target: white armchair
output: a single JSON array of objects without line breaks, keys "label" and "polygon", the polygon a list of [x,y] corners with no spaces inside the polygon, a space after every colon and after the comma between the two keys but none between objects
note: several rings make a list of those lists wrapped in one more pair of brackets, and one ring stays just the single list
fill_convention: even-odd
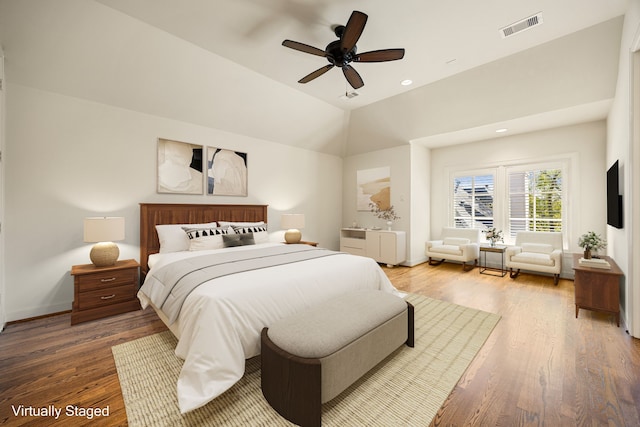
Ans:
[{"label": "white armchair", "polygon": [[538,272],[554,274],[554,285],[557,285],[562,266],[563,246],[562,232],[532,232],[526,231],[516,233],[516,245],[507,248],[505,254],[505,265],[510,271],[510,276],[513,280],[518,276],[520,269]]},{"label": "white armchair", "polygon": [[[463,270],[473,269],[477,264],[479,256],[479,251],[480,229],[462,229],[450,227],[444,227],[442,231],[441,239],[429,241],[426,244],[425,253],[428,258],[429,265],[438,265],[446,260],[461,261]],[[466,264],[474,260],[473,265],[469,268]]]}]

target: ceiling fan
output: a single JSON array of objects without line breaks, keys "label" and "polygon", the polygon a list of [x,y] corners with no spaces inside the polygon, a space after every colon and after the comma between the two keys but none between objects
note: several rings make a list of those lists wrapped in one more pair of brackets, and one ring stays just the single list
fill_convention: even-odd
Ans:
[{"label": "ceiling fan", "polygon": [[363,80],[356,70],[349,64],[353,62],[382,62],[398,60],[403,58],[405,50],[403,48],[378,50],[358,53],[356,44],[364,29],[368,16],[360,11],[353,11],[346,25],[335,26],[334,33],[339,39],[328,44],[324,50],[302,43],[290,40],[283,40],[282,45],[292,49],[327,58],[329,64],[312,72],[298,81],[300,83],[307,83],[322,75],[334,67],[340,67],[348,83],[355,89],[361,88],[364,84]]}]

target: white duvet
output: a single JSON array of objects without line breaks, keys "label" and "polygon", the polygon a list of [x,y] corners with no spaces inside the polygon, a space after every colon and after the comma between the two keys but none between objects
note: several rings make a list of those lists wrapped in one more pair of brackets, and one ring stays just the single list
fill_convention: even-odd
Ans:
[{"label": "white duvet", "polygon": [[[373,259],[346,254],[339,254],[306,261],[240,273],[215,279],[205,283],[193,291],[185,301],[178,319],[170,328],[179,339],[175,352],[184,362],[178,381],[177,388],[179,406],[182,413],[201,407],[227,390],[244,375],[245,360],[260,354],[260,334],[262,329],[279,319],[348,291],[360,289],[377,289],[401,295],[393,286],[377,263]],[[152,295],[158,284],[153,277],[154,270],[183,258],[224,251],[254,249],[258,246],[244,246],[234,248],[192,252],[180,252],[155,255],[152,268],[138,294],[143,309],[151,304],[147,295]]]}]

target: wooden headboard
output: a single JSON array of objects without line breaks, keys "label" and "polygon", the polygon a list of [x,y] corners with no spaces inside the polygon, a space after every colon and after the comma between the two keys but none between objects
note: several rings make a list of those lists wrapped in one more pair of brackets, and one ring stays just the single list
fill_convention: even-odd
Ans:
[{"label": "wooden headboard", "polygon": [[162,204],[140,203],[140,254],[141,272],[143,279],[148,271],[148,256],[159,252],[160,244],[155,226],[161,224],[179,224],[206,223],[216,221],[245,222],[267,221],[267,205],[247,205],[221,204],[217,205],[201,204]]}]

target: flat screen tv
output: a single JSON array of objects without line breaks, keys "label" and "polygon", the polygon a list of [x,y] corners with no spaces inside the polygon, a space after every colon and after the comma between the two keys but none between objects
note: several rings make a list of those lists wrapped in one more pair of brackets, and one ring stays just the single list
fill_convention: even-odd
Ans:
[{"label": "flat screen tv", "polygon": [[607,223],[612,226],[619,229],[623,228],[623,215],[622,196],[619,191],[619,166],[617,160],[609,169],[607,172]]}]

